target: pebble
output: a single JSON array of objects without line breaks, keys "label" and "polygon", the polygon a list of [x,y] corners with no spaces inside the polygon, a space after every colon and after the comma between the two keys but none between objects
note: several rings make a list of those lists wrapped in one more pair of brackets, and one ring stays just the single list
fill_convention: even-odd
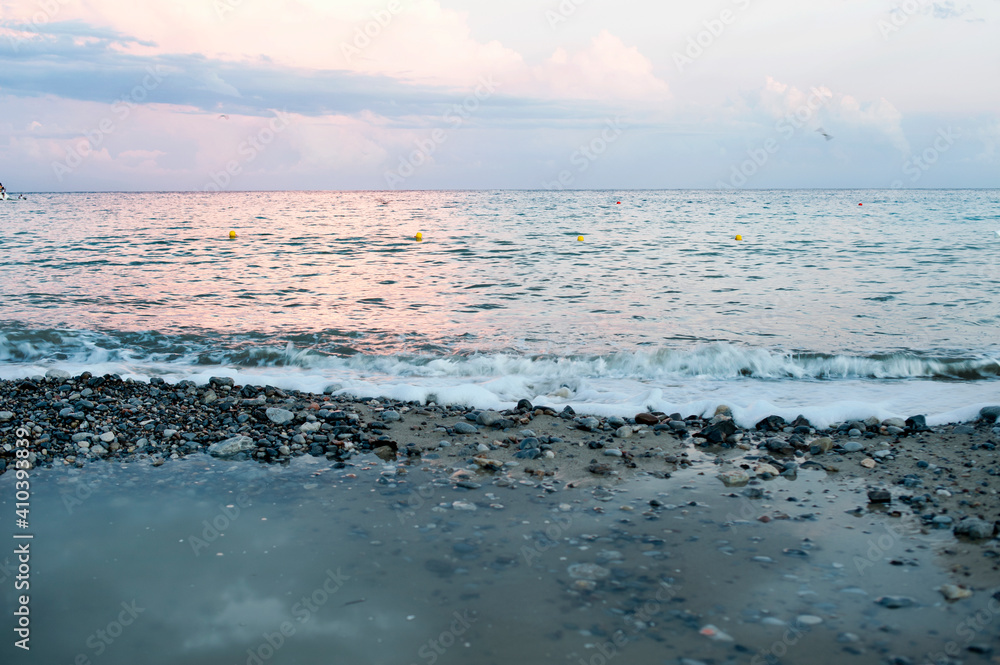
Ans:
[{"label": "pebble", "polygon": [[754,471],[757,476],[765,477],[765,479],[778,476],[780,472],[778,469],[771,465],[766,463],[760,463],[755,467]]},{"label": "pebble", "polygon": [[610,574],[610,570],[597,564],[589,563],[579,563],[568,566],[567,570],[568,574],[575,579],[597,580],[607,578]]},{"label": "pebble", "polygon": [[256,445],[251,437],[243,436],[235,436],[220,442],[210,445],[207,450],[208,454],[217,457],[229,457],[237,454],[241,452],[248,452],[256,449]]},{"label": "pebble", "polygon": [[492,410],[487,410],[479,413],[477,417],[477,423],[486,427],[491,427],[495,424],[503,420],[503,416],[497,412]]},{"label": "pebble", "polygon": [[385,422],[395,422],[400,421],[402,417],[398,411],[392,410],[384,410],[381,415],[381,419]]},{"label": "pebble", "polygon": [[14,413],[9,411],[0,411],[0,422],[6,422],[12,420],[14,416]]},{"label": "pebble", "polygon": [[808,626],[813,626],[821,624],[823,622],[823,618],[813,615],[799,615],[796,619],[797,623],[801,625]]},{"label": "pebble", "polygon": [[469,502],[463,501],[455,501],[451,504],[453,509],[457,510],[466,511],[476,511],[478,507],[474,504]]},{"label": "pebble", "polygon": [[265,414],[270,421],[275,424],[284,424],[294,419],[294,415],[292,412],[285,409],[274,407],[266,409]]},{"label": "pebble", "polygon": [[850,441],[844,443],[842,447],[846,452],[850,453],[862,451],[864,449],[864,445],[862,443],[854,441]]},{"label": "pebble", "polygon": [[100,434],[99,438],[102,442],[106,443],[110,443],[115,441],[116,437],[114,433],[110,432],[105,432]]},{"label": "pebble", "polygon": [[649,413],[638,413],[634,419],[637,424],[654,425],[658,423],[659,419],[655,416]]},{"label": "pebble", "polygon": [[603,453],[606,456],[619,457],[623,457],[623,452],[619,449],[610,448],[604,450]]},{"label": "pebble", "polygon": [[952,584],[945,584],[938,588],[938,591],[944,596],[947,601],[952,602],[971,597],[974,593],[969,589]]},{"label": "pebble", "polygon": [[882,596],[875,600],[876,603],[884,607],[891,609],[895,609],[913,607],[916,603],[912,598],[901,596]]},{"label": "pebble", "polygon": [[953,433],[957,435],[970,435],[975,434],[975,429],[971,425],[964,424],[956,426],[953,430]]},{"label": "pebble", "polygon": [[953,529],[954,535],[962,535],[974,539],[983,539],[990,538],[993,534],[995,527],[993,523],[972,517],[966,517],[959,522]]},{"label": "pebble", "polygon": [[828,437],[822,437],[818,438],[811,442],[811,447],[818,450],[823,453],[829,452],[833,447],[833,441]]},{"label": "pebble", "polygon": [[860,465],[865,468],[872,469],[876,467],[876,462],[871,458],[866,458],[860,461]]},{"label": "pebble", "polygon": [[733,642],[733,639],[731,636],[712,624],[707,624],[699,630],[699,633],[715,641]]},{"label": "pebble", "polygon": [[744,469],[735,469],[733,470],[723,472],[718,475],[719,479],[727,486],[732,487],[745,485],[749,480],[749,475]]},{"label": "pebble", "polygon": [[882,489],[873,489],[866,492],[870,503],[891,503],[892,499],[892,495],[888,490]]},{"label": "pebble", "polygon": [[475,426],[469,423],[463,421],[459,421],[453,426],[454,432],[461,434],[474,434],[478,432]]},{"label": "pebble", "polygon": [[480,467],[489,470],[497,471],[503,468],[503,462],[485,457],[475,457],[474,462]]},{"label": "pebble", "polygon": [[861,430],[854,428],[853,428],[848,431],[848,436],[849,436],[853,438],[857,438],[861,436],[862,434]]},{"label": "pebble", "polygon": [[615,436],[619,438],[627,438],[631,436],[633,432],[631,426],[624,425],[615,430]]},{"label": "pebble", "polygon": [[534,436],[524,438],[519,445],[519,449],[524,450],[534,448],[538,448],[541,442]]}]

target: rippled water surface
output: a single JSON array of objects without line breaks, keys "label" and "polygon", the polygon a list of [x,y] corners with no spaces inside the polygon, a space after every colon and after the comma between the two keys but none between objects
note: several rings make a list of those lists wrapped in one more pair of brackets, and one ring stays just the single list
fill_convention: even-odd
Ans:
[{"label": "rippled water surface", "polygon": [[[946,411],[990,400],[999,371],[1000,193],[996,190],[901,191],[797,191],[464,192],[335,192],[100,194],[39,195],[0,206],[0,283],[4,298],[0,322],[0,375],[31,374],[54,364],[128,373],[186,376],[201,371],[251,372],[257,381],[393,395],[421,399],[455,388],[459,399],[483,405],[541,396],[593,404],[633,404],[641,398],[680,404],[722,399],[747,407],[756,397],[808,406],[847,398],[879,405],[881,415],[932,404]],[[952,381],[948,399],[916,383],[894,392],[886,381]],[[512,377],[515,384],[482,386],[482,380]],[[792,382],[774,391],[757,380]],[[477,381],[489,397],[468,387]]]},{"label": "rippled water surface", "polygon": [[996,235],[1000,194],[994,191],[778,191],[730,193],[671,192],[453,192],[158,194],[42,194],[2,207],[4,318],[43,327],[261,335],[316,342],[333,351],[462,350],[602,350],[680,342],[720,340],[828,352],[867,352],[874,349],[976,349],[995,342],[999,277]]},{"label": "rippled water surface", "polygon": [[[199,454],[155,469],[146,463],[39,470],[32,473],[32,663],[116,663],[232,665],[346,663],[393,665],[548,663],[678,663],[682,657],[712,663],[799,663],[880,665],[896,655],[921,663],[952,645],[998,647],[988,593],[951,605],[934,588],[949,579],[936,552],[950,536],[921,535],[913,523],[876,512],[844,517],[843,512],[865,502],[858,485],[804,470],[797,481],[778,479],[763,486],[766,496],[753,500],[722,487],[707,461],[668,480],[647,479],[618,489],[564,490],[560,478],[545,482],[554,492],[527,481],[469,491],[418,467],[383,466],[373,457],[341,470],[318,458],[299,458],[287,468],[218,461]],[[0,509],[12,516],[13,474],[0,475]],[[893,610],[875,602],[883,595],[908,597],[913,605]],[[17,662],[11,639],[0,645],[3,662]],[[15,607],[11,583],[0,589],[6,607]],[[727,637],[705,635],[712,625]],[[757,516],[785,516],[762,524]]]}]

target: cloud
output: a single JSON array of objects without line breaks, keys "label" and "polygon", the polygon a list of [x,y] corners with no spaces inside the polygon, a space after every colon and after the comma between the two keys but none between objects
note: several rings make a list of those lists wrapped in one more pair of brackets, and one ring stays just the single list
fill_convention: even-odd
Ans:
[{"label": "cloud", "polygon": [[559,47],[544,64],[533,69],[533,75],[540,84],[535,90],[536,94],[556,97],[603,100],[620,99],[636,100],[641,99],[653,101],[665,99],[669,96],[668,84],[654,75],[652,62],[640,53],[636,47],[627,47],[620,38],[603,29],[592,41],[587,48],[572,54]]},{"label": "cloud", "polygon": [[[902,113],[886,99],[882,98],[862,103],[852,95],[835,92],[826,86],[818,85],[805,90],[778,81],[768,75],[759,96],[759,107],[776,119],[797,115],[813,129],[823,126],[842,137],[860,131],[873,133],[889,143],[903,154],[909,154],[909,146],[902,128]],[[821,100],[821,105],[814,109],[815,100]],[[812,109],[807,114],[802,109]]]}]

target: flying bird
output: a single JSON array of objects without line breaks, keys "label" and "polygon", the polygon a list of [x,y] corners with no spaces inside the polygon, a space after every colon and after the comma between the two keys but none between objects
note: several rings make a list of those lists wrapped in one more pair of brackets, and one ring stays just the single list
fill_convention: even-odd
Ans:
[{"label": "flying bird", "polygon": [[826,132],[826,131],[821,127],[816,130],[816,131],[822,135],[827,141],[832,140],[834,137]]},{"label": "flying bird", "polygon": [[218,117],[221,119],[228,120],[229,118],[229,116],[225,114],[222,114]]}]

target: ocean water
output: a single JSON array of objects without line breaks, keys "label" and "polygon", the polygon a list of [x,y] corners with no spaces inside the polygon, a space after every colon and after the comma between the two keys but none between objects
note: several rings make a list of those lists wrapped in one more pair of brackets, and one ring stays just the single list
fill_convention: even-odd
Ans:
[{"label": "ocean water", "polygon": [[596,191],[133,193],[40,194],[0,204],[0,377],[30,376],[54,368],[176,380],[226,374],[244,382],[375,397],[506,407],[521,399],[590,413],[631,415],[646,408],[699,414],[725,402],[743,426],[773,412],[790,418],[802,413],[821,426],[853,417],[927,415],[931,424],[971,419],[981,406],[1000,401],[1000,190],[777,191]]}]

